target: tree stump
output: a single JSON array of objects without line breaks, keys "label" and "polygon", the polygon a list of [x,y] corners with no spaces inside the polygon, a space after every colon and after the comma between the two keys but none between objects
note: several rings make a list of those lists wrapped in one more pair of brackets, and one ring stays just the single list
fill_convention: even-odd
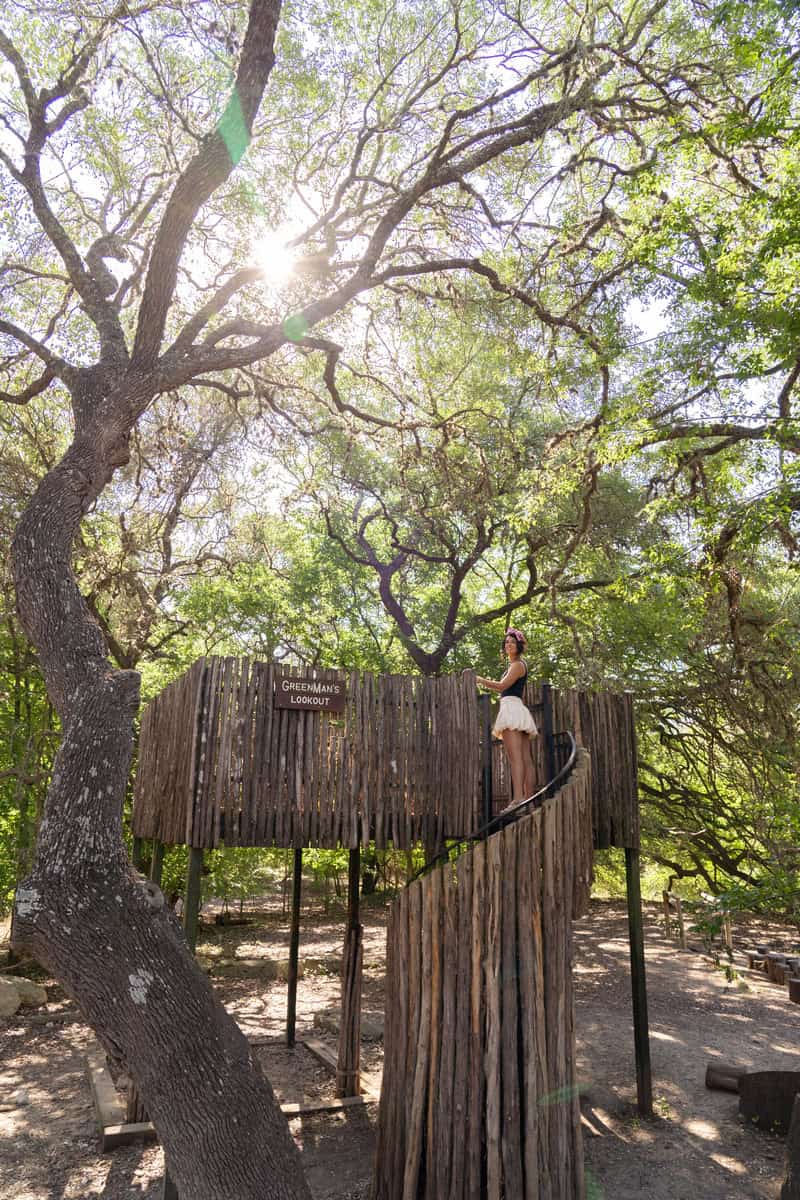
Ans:
[{"label": "tree stump", "polygon": [[747,1073],[739,1081],[739,1113],[746,1119],[765,1131],[785,1135],[789,1129],[795,1097],[800,1090],[800,1071],[763,1071]]},{"label": "tree stump", "polygon": [[765,969],[768,976],[773,982],[783,984],[785,971],[785,955],[775,952],[771,952],[766,955]]}]

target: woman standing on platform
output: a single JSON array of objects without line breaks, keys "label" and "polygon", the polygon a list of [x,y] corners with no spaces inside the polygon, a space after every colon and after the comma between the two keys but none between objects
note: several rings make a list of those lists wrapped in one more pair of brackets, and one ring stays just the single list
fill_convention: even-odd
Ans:
[{"label": "woman standing on platform", "polygon": [[532,737],[537,734],[537,727],[530,712],[522,700],[528,669],[523,656],[526,640],[520,630],[512,627],[506,631],[501,652],[508,660],[508,666],[501,680],[495,681],[476,675],[476,685],[498,692],[501,696],[499,712],[493,727],[493,734],[502,739],[508,756],[511,773],[512,789],[512,803],[528,798],[534,794],[535,780],[531,749]]}]

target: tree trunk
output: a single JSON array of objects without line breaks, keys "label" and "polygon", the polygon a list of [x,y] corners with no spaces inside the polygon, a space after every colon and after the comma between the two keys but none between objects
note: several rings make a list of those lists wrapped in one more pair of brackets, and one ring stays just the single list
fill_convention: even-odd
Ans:
[{"label": "tree trunk", "polygon": [[[136,873],[127,859],[122,836],[122,808],[131,757],[133,724],[139,701],[139,674],[113,669],[106,656],[102,634],[83,601],[70,567],[72,547],[83,513],[126,457],[128,427],[117,407],[106,406],[45,479],[21,520],[11,549],[19,610],[25,630],[37,649],[48,690],[62,721],[63,736],[47,798],[31,875],[17,889],[14,941],[48,967],[76,1001],[107,1051],[126,1066],[164,1143],[169,1169],[182,1198],[208,1200],[310,1200],[297,1152],[270,1086],[254,1062],[246,1039],[215,997],[208,980],[188,950],[178,924],[159,889]],[[86,410],[87,397],[77,396],[75,411]]]}]

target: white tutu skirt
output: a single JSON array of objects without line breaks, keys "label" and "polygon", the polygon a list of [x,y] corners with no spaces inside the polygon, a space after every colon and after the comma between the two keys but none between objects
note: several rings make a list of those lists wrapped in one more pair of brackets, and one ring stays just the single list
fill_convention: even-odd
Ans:
[{"label": "white tutu skirt", "polygon": [[494,736],[500,737],[505,730],[517,730],[533,736],[538,732],[535,722],[529,710],[519,697],[503,697],[500,701],[499,711],[492,730]]}]

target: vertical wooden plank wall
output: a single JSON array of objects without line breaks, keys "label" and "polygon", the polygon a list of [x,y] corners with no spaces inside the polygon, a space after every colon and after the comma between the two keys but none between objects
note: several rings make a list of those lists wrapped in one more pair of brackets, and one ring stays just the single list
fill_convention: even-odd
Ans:
[{"label": "vertical wooden plank wall", "polygon": [[140,729],[138,766],[134,790],[134,827],[143,831],[135,836],[153,838],[166,845],[185,841],[186,813],[191,804],[195,784],[197,709],[204,671],[204,661],[200,660],[162,692],[144,710]]},{"label": "vertical wooden plank wall", "polygon": [[[273,708],[275,665],[242,659],[202,659],[152,701],[143,714],[133,813],[133,835],[198,846],[241,845],[351,847],[370,842],[405,849],[420,841],[430,846],[474,831],[480,825],[481,725],[473,676],[432,678],[350,674],[346,712],[340,715]],[[553,689],[554,728],[571,731],[593,759],[592,814],[595,847],[639,847],[635,724],[631,695]],[[509,787],[506,757],[499,742],[492,750],[495,812],[508,804]],[[548,782],[542,736],[533,745],[537,789]],[[541,700],[541,688],[530,684],[526,697],[536,712]],[[297,667],[293,673],[302,678],[335,675]]]},{"label": "vertical wooden plank wall", "polygon": [[[480,721],[474,677],[455,675],[435,679],[350,673],[344,714],[274,708],[275,665],[244,659],[211,657],[199,661],[155,699],[143,713],[133,815],[134,835],[212,848],[222,845],[353,847],[374,840],[378,847],[411,848],[415,843],[440,844],[443,838],[472,833],[479,818],[481,787]],[[295,667],[290,674],[303,679],[334,677],[336,673]]]},{"label": "vertical wooden plank wall", "polygon": [[592,823],[595,848],[602,849],[612,847],[639,848],[638,766],[633,696],[629,693],[593,692],[553,689],[554,728],[572,730],[578,744],[589,752],[592,762]]},{"label": "vertical wooden plank wall", "polygon": [[582,1200],[584,1189],[573,1030],[571,921],[587,909],[591,872],[591,780],[588,755],[580,751],[576,769],[567,785],[540,809],[409,886],[393,906],[388,933],[387,996],[384,1073],[379,1114],[374,1200],[554,1200]]},{"label": "vertical wooden plank wall", "polygon": [[[638,772],[635,720],[632,696],[628,693],[591,692],[552,688],[553,730],[572,732],[577,743],[588,751],[592,760],[592,825],[595,848],[623,847],[637,849],[639,845]],[[493,746],[493,800],[495,812],[501,811],[510,801],[510,775],[502,743]],[[542,730],[532,746],[537,790],[548,782]],[[542,697],[542,685],[528,684],[525,700],[538,718]]]}]

